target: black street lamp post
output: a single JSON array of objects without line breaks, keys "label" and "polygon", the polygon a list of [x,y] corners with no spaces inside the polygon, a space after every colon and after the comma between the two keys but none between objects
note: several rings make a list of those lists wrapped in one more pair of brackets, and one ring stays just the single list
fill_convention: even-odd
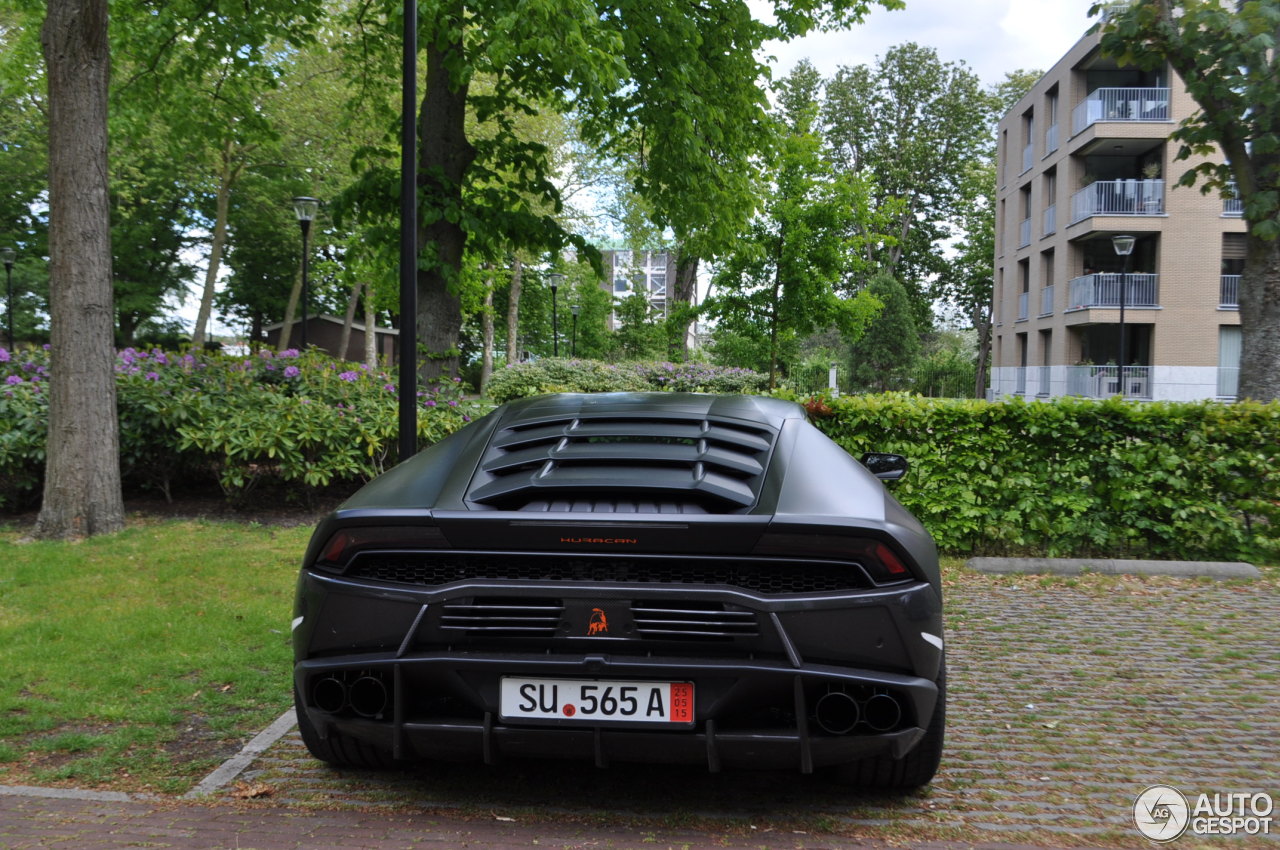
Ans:
[{"label": "black street lamp post", "polygon": [[15,346],[14,325],[14,300],[12,282],[12,269],[16,256],[15,249],[8,247],[0,250],[0,257],[3,261],[6,272],[7,294],[7,314],[8,348],[11,352]]},{"label": "black street lamp post", "polygon": [[558,320],[557,299],[558,289],[564,278],[563,274],[554,273],[548,276],[553,298],[553,356],[558,358]]},{"label": "black street lamp post", "polygon": [[571,356],[576,358],[576,332],[579,314],[581,308],[578,303],[573,303],[570,307],[572,318]]},{"label": "black street lamp post", "polygon": [[303,196],[293,197],[294,208],[301,230],[303,247],[302,260],[302,307],[301,346],[304,352],[307,347],[307,325],[309,314],[309,239],[310,225],[316,214],[319,204],[318,199]]},{"label": "black street lamp post", "polygon": [[1128,235],[1113,235],[1112,242],[1115,253],[1123,258],[1123,270],[1120,281],[1119,316],[1119,343],[1118,370],[1121,397],[1127,395],[1125,384],[1126,336],[1125,313],[1130,262],[1130,258],[1136,241],[1134,236]]}]

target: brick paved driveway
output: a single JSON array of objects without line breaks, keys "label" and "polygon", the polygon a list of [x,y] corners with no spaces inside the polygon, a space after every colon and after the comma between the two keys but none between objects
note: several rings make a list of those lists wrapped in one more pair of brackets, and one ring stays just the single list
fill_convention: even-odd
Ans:
[{"label": "brick paved driveway", "polygon": [[[442,765],[389,774],[334,771],[310,759],[292,732],[258,758],[240,780],[271,789],[270,797],[237,806],[266,809],[383,812],[388,816],[468,818],[475,822],[537,824],[573,847],[563,830],[574,824],[573,840],[591,842],[591,826],[604,823],[597,846],[620,846],[617,830],[688,829],[734,846],[836,846],[813,835],[894,840],[1030,841],[1058,845],[1092,844],[1146,846],[1130,822],[1130,808],[1137,793],[1153,783],[1168,783],[1187,793],[1267,792],[1280,801],[1280,589],[1273,580],[1246,584],[1088,577],[1075,581],[968,576],[948,588],[949,736],[941,774],[929,790],[903,800],[861,796],[829,786],[819,778],[785,773],[708,775],[695,769],[617,766],[607,771],[571,763],[514,763],[498,766]],[[1280,847],[1280,835],[1263,838],[1218,838],[1203,844]],[[0,846],[4,846],[4,815],[0,811]],[[215,797],[229,804],[232,788]]]}]

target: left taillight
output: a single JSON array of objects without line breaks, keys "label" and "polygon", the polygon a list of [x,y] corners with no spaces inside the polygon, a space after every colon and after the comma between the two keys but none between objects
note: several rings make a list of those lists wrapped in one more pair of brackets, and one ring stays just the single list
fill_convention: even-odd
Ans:
[{"label": "left taillight", "polygon": [[333,533],[320,550],[315,563],[316,567],[337,572],[345,570],[355,556],[364,551],[377,550],[410,551],[420,549],[434,549],[451,548],[440,529],[434,526],[372,526],[342,528]]}]

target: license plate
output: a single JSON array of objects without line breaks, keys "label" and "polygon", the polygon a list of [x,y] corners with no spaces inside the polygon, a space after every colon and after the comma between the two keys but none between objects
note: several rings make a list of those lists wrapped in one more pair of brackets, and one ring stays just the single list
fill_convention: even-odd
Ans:
[{"label": "license plate", "polygon": [[500,715],[505,720],[554,720],[588,724],[611,723],[654,723],[692,726],[694,721],[693,706],[693,684],[686,682],[654,682],[591,680],[569,680],[511,677],[501,679]]}]

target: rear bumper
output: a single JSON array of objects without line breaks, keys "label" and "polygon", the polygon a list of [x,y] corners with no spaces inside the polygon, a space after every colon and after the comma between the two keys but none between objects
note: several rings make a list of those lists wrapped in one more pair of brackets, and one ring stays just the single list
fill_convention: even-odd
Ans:
[{"label": "rear bumper", "polygon": [[[591,655],[547,657],[466,653],[426,653],[405,657],[360,655],[304,661],[295,666],[295,683],[312,725],[322,737],[334,732],[366,741],[400,759],[437,759],[498,762],[506,758],[532,757],[586,760],[605,767],[612,761],[706,765],[711,772],[726,768],[776,768],[806,771],[883,753],[901,758],[920,740],[936,705],[936,683],[920,677],[817,665],[796,669],[783,662],[748,662],[679,658],[622,658]],[[612,724],[587,727],[552,721],[533,725],[508,724],[498,718],[498,682],[504,674],[555,678],[693,681],[696,719],[693,729],[620,728]],[[824,732],[815,714],[819,699],[831,693],[892,694],[902,707],[902,719],[886,732],[858,728],[845,735]],[[342,677],[381,681],[386,690],[385,704],[377,711],[366,702],[358,715],[349,705],[316,707],[314,698],[316,683]]]}]

